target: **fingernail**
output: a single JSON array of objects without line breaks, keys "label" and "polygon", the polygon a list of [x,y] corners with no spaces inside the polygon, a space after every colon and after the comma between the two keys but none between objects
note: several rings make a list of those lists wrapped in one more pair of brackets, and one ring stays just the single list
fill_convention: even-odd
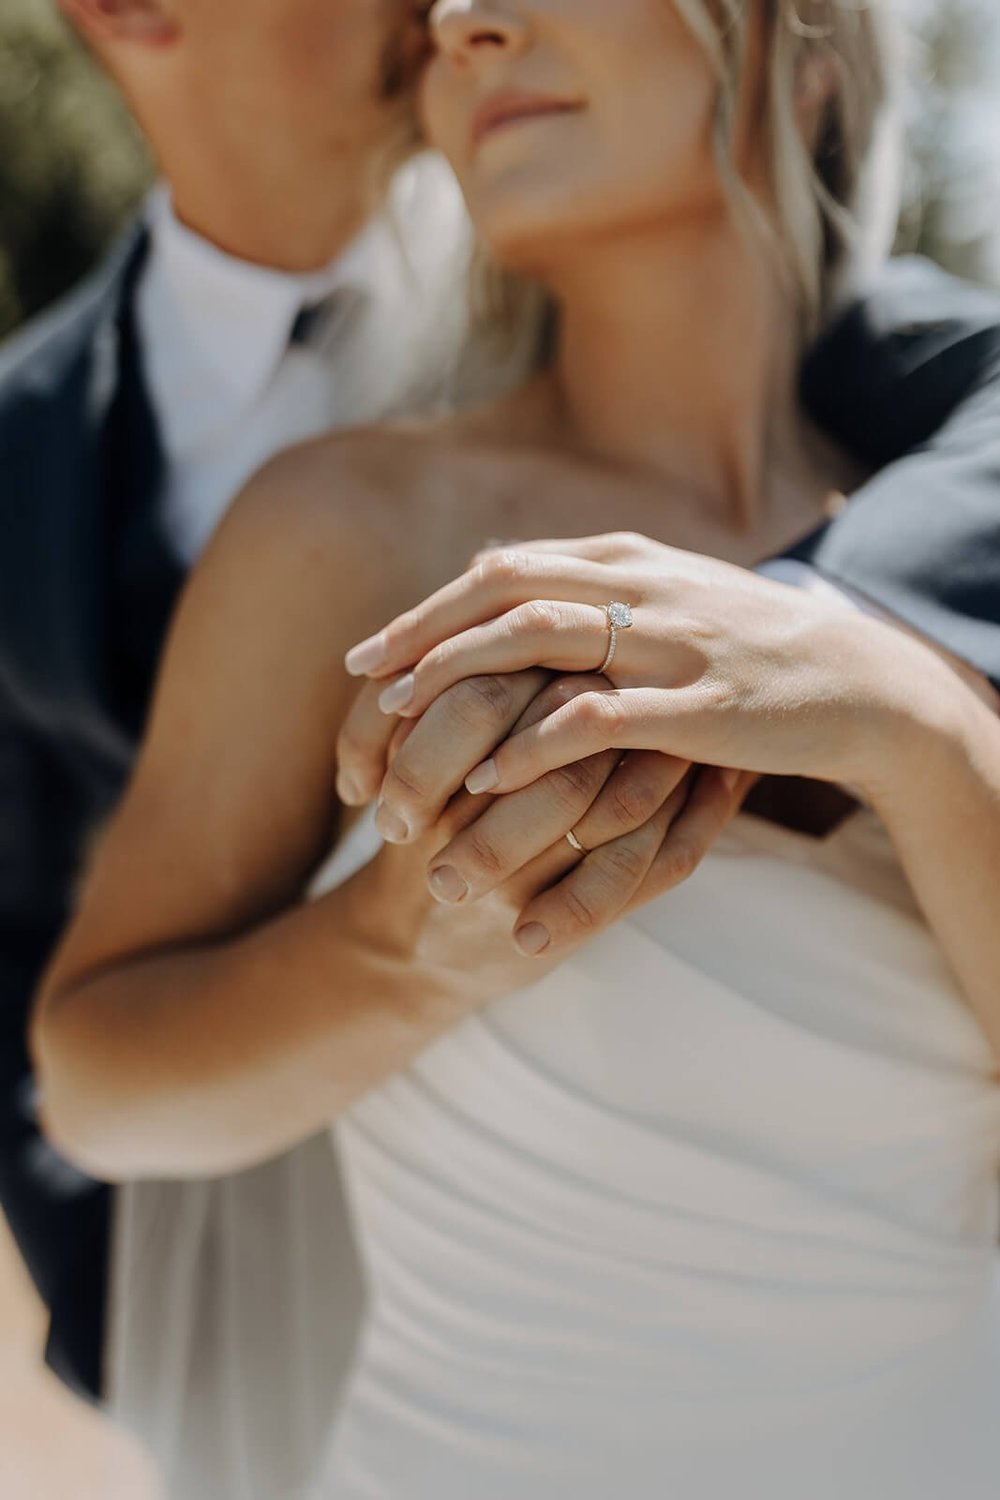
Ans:
[{"label": "fingernail", "polygon": [[728,768],[723,770],[721,774],[723,783],[729,792],[733,792],[742,773],[739,769]]},{"label": "fingernail", "polygon": [[495,787],[499,781],[499,775],[495,761],[490,759],[472,770],[466,778],[465,785],[468,791],[473,794],[485,793]]},{"label": "fingernail", "polygon": [[365,801],[364,795],[357,783],[348,775],[339,773],[336,783],[337,794],[341,802],[348,806],[359,806]]},{"label": "fingernail", "polygon": [[380,803],[375,816],[375,825],[380,835],[389,843],[397,844],[406,842],[409,836],[409,826],[403,818],[384,804]]},{"label": "fingernail", "polygon": [[354,646],[347,654],[345,658],[346,669],[351,676],[364,675],[382,665],[387,655],[384,634],[380,633]]},{"label": "fingernail", "polygon": [[515,944],[523,956],[530,957],[538,956],[549,946],[551,939],[548,930],[539,923],[529,923],[515,933]]},{"label": "fingernail", "polygon": [[429,887],[435,899],[447,904],[458,904],[469,894],[468,884],[452,866],[441,866],[432,871],[429,876]]},{"label": "fingernail", "polygon": [[391,684],[380,694],[378,702],[380,710],[387,715],[395,713],[406,706],[413,697],[415,686],[415,678],[413,672],[408,674]]}]

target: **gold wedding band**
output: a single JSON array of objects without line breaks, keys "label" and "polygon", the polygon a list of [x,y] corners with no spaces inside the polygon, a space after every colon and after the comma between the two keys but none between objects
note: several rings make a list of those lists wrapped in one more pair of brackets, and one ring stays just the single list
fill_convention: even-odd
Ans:
[{"label": "gold wedding band", "polygon": [[612,663],[616,654],[619,631],[631,628],[634,622],[630,604],[616,601],[604,606],[609,633],[609,642],[606,656],[597,671],[600,675],[606,672]]},{"label": "gold wedding band", "polygon": [[589,852],[581,843],[573,831],[571,830],[566,833],[565,837],[573,849],[583,855],[585,855]]}]

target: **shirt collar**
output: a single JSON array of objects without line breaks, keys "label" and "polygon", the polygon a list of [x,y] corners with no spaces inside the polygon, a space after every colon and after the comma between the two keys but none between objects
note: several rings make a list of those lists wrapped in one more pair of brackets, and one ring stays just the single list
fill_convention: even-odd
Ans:
[{"label": "shirt collar", "polygon": [[329,266],[306,274],[284,272],[245,261],[226,253],[184,225],[177,217],[166,185],[153,189],[146,208],[152,246],[145,279],[155,286],[161,308],[171,320],[171,338],[184,344],[189,362],[194,360],[214,382],[218,397],[234,411],[251,405],[271,381],[285,353],[295,320],[302,307],[322,301],[340,289],[366,294],[371,291],[371,266],[378,257],[373,253],[385,228],[377,216]]}]

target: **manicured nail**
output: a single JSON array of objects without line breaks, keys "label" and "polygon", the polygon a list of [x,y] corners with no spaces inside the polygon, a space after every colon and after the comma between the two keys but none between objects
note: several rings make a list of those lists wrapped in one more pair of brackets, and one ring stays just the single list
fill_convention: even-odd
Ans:
[{"label": "manicured nail", "polygon": [[435,899],[446,904],[458,904],[469,894],[469,885],[452,866],[441,866],[432,871],[429,876],[429,887]]},{"label": "manicured nail", "polygon": [[515,944],[523,956],[530,957],[538,956],[549,946],[551,939],[548,930],[539,923],[529,923],[515,933]]},{"label": "manicured nail", "polygon": [[742,773],[739,769],[727,768],[721,772],[723,784],[730,793],[734,791]]},{"label": "manicured nail", "polygon": [[495,787],[500,780],[495,760],[489,759],[472,770],[468,775],[465,782],[467,790],[473,794],[485,793]]},{"label": "manicured nail", "polygon": [[381,802],[376,810],[375,825],[380,835],[389,843],[398,844],[406,842],[409,837],[409,826],[403,818]]},{"label": "manicured nail", "polygon": [[363,804],[366,799],[359,786],[348,774],[338,774],[336,785],[337,794],[341,802],[348,806],[358,806]]},{"label": "manicured nail", "polygon": [[396,713],[407,705],[413,697],[415,686],[415,674],[409,673],[403,677],[391,684],[380,694],[378,702],[380,710],[387,715]]},{"label": "manicured nail", "polygon": [[361,676],[381,666],[385,660],[387,652],[384,635],[380,633],[354,646],[345,656],[345,667],[351,676]]}]

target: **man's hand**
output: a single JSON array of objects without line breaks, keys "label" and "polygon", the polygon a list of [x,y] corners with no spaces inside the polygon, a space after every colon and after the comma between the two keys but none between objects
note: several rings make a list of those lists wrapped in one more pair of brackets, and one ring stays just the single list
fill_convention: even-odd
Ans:
[{"label": "man's hand", "polygon": [[[523,872],[517,888],[529,893],[514,928],[517,945],[527,954],[566,952],[625,913],[677,885],[692,874],[736,811],[752,780],[712,768],[692,769],[687,763],[648,750],[627,754],[608,751],[559,770],[507,798],[483,798],[484,811],[434,854],[427,871],[431,891],[441,903],[456,904],[494,893]],[[553,680],[548,672],[526,671],[505,676],[461,682],[442,694],[417,721],[389,719],[378,707],[378,684],[363,688],[339,741],[338,791],[345,803],[359,805],[380,797],[377,827],[391,844],[419,838],[441,818],[471,768],[511,734],[540,721],[580,694],[607,685],[594,675]],[[574,848],[565,836],[572,831],[585,854]]]}]

